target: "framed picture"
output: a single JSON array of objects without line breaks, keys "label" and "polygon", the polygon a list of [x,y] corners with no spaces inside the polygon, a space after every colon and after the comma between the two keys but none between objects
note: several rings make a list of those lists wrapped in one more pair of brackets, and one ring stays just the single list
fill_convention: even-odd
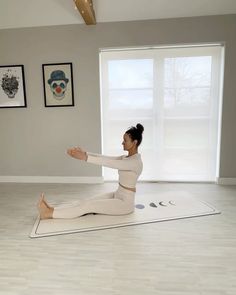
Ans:
[{"label": "framed picture", "polygon": [[55,64],[42,64],[43,75],[44,91],[44,95],[45,107],[57,107],[74,106],[73,78],[72,63],[59,63]]},{"label": "framed picture", "polygon": [[0,66],[0,108],[12,108],[27,107],[26,98],[25,86],[24,71],[24,66],[22,65],[9,65],[5,66]]}]

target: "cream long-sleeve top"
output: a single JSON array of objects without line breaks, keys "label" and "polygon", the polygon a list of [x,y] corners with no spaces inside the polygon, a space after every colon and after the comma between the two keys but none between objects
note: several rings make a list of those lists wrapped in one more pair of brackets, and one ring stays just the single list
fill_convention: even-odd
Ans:
[{"label": "cream long-sleeve top", "polygon": [[133,154],[135,155],[129,156],[123,155],[118,157],[106,156],[99,154],[98,154],[87,152],[87,162],[94,164],[111,168],[116,169],[118,169],[119,179],[119,183],[124,186],[127,187],[131,188],[135,188],[138,179],[142,171],[143,167],[141,156],[139,153]]}]

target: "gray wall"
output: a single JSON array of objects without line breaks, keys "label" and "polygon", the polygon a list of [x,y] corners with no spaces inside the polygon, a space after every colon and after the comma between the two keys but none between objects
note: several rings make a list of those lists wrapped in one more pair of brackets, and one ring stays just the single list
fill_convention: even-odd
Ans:
[{"label": "gray wall", "polygon": [[[183,43],[214,42],[224,41],[226,45],[222,125],[220,163],[220,177],[236,177],[236,130],[236,96],[236,15],[201,17],[143,21],[108,23],[97,24],[96,26],[74,25],[32,28],[0,30],[0,65],[25,64],[26,91],[28,107],[24,109],[0,109],[0,176],[100,176],[102,171],[99,167],[70,159],[65,152],[67,147],[79,144],[87,150],[101,152],[100,119],[99,77],[99,48],[109,47],[138,46]],[[75,107],[49,108],[44,107],[43,85],[41,64],[56,62],[72,62],[73,66],[75,101]]]}]

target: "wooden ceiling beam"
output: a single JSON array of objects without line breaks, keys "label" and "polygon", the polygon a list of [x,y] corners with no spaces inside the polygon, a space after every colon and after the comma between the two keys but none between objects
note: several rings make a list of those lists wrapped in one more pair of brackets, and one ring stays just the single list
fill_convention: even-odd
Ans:
[{"label": "wooden ceiling beam", "polygon": [[93,8],[93,4],[92,0],[74,0],[76,6],[84,20],[87,25],[94,25],[96,24],[96,20],[95,13]]}]

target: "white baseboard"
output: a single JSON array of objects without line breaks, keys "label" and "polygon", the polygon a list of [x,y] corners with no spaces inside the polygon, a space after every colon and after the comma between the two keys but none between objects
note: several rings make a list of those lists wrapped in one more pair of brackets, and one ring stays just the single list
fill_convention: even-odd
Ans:
[{"label": "white baseboard", "polygon": [[236,178],[217,178],[217,184],[224,185],[236,185]]},{"label": "white baseboard", "polygon": [[18,183],[102,183],[104,182],[103,177],[76,177],[50,176],[0,176],[0,183],[4,183],[3,182],[7,183],[11,182]]},{"label": "white baseboard", "polygon": [[[73,177],[53,176],[0,176],[0,183],[92,183],[96,184],[97,183],[104,183],[104,181],[103,177]],[[236,178],[217,178],[217,182],[216,183],[220,185],[236,185]],[[149,182],[147,181],[138,181],[141,182]]]}]

